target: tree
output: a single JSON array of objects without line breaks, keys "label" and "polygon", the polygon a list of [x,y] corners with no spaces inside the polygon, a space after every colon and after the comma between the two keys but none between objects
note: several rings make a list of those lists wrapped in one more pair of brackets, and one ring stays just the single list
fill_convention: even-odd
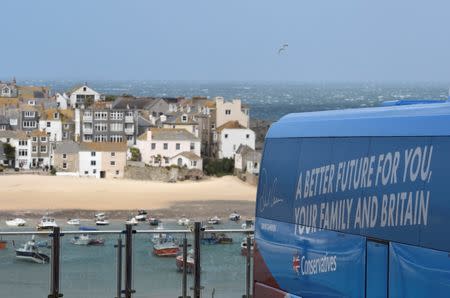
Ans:
[{"label": "tree", "polygon": [[7,143],[4,143],[3,146],[3,150],[7,160],[8,160],[8,164],[12,165],[15,159],[15,147],[14,147]]},{"label": "tree", "polygon": [[137,148],[132,147],[131,149],[130,147],[131,157],[131,161],[141,161],[141,154],[139,149]]}]

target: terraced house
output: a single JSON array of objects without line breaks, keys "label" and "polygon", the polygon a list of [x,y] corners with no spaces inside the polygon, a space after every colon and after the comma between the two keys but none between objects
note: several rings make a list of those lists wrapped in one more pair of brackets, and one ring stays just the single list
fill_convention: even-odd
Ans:
[{"label": "terraced house", "polygon": [[121,178],[123,177],[126,164],[127,154],[127,145],[125,142],[119,143],[115,142],[100,142],[98,143],[92,142],[80,144],[79,159],[79,175],[81,176],[101,178]]}]

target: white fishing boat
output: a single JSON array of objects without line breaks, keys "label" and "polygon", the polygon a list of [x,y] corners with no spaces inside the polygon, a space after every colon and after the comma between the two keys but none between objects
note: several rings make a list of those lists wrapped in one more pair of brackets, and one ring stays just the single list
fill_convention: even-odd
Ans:
[{"label": "white fishing boat", "polygon": [[234,221],[239,221],[240,219],[240,214],[235,211],[236,212],[231,213],[229,216],[229,220]]},{"label": "white fishing boat", "polygon": [[104,219],[106,218],[106,214],[103,212],[98,212],[100,213],[95,213],[95,215],[94,215],[96,219]]},{"label": "white fishing boat", "polygon": [[37,226],[37,229],[40,230],[44,230],[53,229],[53,228],[58,226],[56,223],[54,218],[47,216],[43,216],[41,219],[41,220]]},{"label": "white fishing boat", "polygon": [[67,224],[72,225],[80,225],[80,219],[68,219]]},{"label": "white fishing boat", "polygon": [[39,248],[37,247],[33,234],[33,236],[31,240],[26,242],[22,247],[15,250],[16,254],[16,258],[19,259],[33,262],[43,264],[48,263],[50,258],[46,255],[40,252]]},{"label": "white fishing boat", "polygon": [[25,226],[26,222],[24,219],[20,218],[17,218],[13,219],[9,219],[5,221],[6,225],[12,227],[18,227]]},{"label": "white fishing boat", "polygon": [[105,226],[110,224],[108,220],[106,219],[97,219],[95,222],[97,226]]},{"label": "white fishing boat", "polygon": [[252,219],[248,219],[245,221],[246,222],[241,225],[242,229],[252,229],[254,227],[254,223]]},{"label": "white fishing boat", "polygon": [[79,245],[81,246],[86,245],[84,246],[91,245],[102,245],[104,244],[104,240],[99,238],[92,238],[87,234],[82,234],[78,236],[74,236],[71,240],[71,243],[75,245]]},{"label": "white fishing boat", "polygon": [[184,217],[182,219],[181,217],[178,221],[178,225],[185,226],[189,225],[190,224],[190,220],[188,218]]},{"label": "white fishing boat", "polygon": [[221,220],[218,216],[214,216],[214,217],[208,219],[208,224],[219,224]]},{"label": "white fishing boat", "polygon": [[135,217],[132,218],[125,221],[126,224],[134,225],[138,225],[139,222],[138,221]]},{"label": "white fishing boat", "polygon": [[147,219],[147,215],[148,215],[146,210],[138,210],[138,216],[137,214],[134,218],[138,221],[146,221]]}]

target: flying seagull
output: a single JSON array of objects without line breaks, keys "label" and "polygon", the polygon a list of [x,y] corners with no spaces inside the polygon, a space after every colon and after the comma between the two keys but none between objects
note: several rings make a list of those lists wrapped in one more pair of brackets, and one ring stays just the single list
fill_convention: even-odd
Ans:
[{"label": "flying seagull", "polygon": [[278,50],[278,54],[280,54],[288,48],[288,44],[286,43],[282,45]]}]

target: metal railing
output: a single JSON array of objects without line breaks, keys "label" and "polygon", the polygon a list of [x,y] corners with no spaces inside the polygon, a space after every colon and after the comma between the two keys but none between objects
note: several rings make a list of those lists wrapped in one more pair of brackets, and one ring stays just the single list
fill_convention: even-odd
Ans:
[{"label": "metal railing", "polygon": [[[202,289],[201,280],[201,239],[202,233],[239,233],[246,234],[246,266],[245,293],[241,298],[251,298],[251,262],[253,254],[252,249],[252,240],[250,235],[253,234],[253,229],[208,229],[202,228],[201,222],[195,222],[192,229],[183,229],[185,230],[174,229],[134,230],[132,225],[125,225],[125,230],[86,230],[73,231],[75,230],[62,231],[60,227],[56,227],[49,231],[6,231],[0,232],[0,236],[47,235],[52,238],[50,266],[51,264],[50,281],[50,293],[47,298],[54,298],[63,297],[60,287],[61,259],[61,237],[65,235],[124,235],[125,241],[124,245],[122,238],[118,237],[117,242],[114,246],[117,250],[117,267],[116,294],[115,298],[131,298],[136,291],[132,288],[133,282],[133,234],[183,234],[182,253],[183,260],[182,275],[182,289],[180,298],[192,298],[188,296],[187,281],[187,275],[188,271],[187,266],[188,245],[186,235],[193,234],[194,240],[194,285],[191,289],[193,293],[193,298],[200,298]],[[123,273],[123,248],[125,251],[124,279],[122,281]]]}]

